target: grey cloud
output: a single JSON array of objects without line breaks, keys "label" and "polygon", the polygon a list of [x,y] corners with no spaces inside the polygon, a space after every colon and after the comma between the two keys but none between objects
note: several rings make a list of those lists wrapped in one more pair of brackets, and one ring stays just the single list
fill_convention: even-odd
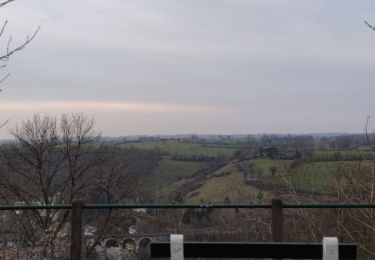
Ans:
[{"label": "grey cloud", "polygon": [[[3,100],[19,99],[34,100],[116,100],[195,104],[211,104],[233,109],[240,115],[237,120],[232,122],[232,132],[261,131],[273,131],[269,122],[272,118],[275,131],[309,131],[309,127],[318,131],[334,130],[333,118],[337,118],[337,131],[355,131],[360,120],[375,110],[371,97],[375,94],[373,69],[375,65],[374,33],[363,24],[363,19],[374,20],[374,1],[273,0],[269,1],[221,0],[191,1],[164,0],[160,1],[84,0],[79,1],[19,0],[11,7],[0,10],[11,22],[10,31],[20,39],[40,24],[43,28],[36,40],[26,50],[11,59],[8,70],[13,75],[4,86]],[[258,126],[249,129],[239,118],[247,117]],[[212,124],[222,128],[224,132],[231,132],[218,121],[222,117],[212,118]],[[176,131],[181,123],[176,116],[168,123]],[[199,132],[207,132],[211,127],[200,124],[203,128]],[[343,114],[347,115],[345,123],[341,124]],[[250,113],[255,106],[257,113]],[[321,125],[311,125],[312,121]]]}]

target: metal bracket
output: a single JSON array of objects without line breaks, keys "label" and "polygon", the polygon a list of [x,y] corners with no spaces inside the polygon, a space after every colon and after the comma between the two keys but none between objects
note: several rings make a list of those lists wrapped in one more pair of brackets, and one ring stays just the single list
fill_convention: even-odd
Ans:
[{"label": "metal bracket", "polygon": [[171,260],[184,260],[184,240],[183,235],[172,234],[170,237],[170,244],[171,256]]},{"label": "metal bracket", "polygon": [[335,237],[324,237],[323,240],[323,260],[339,260],[338,243],[338,239]]}]

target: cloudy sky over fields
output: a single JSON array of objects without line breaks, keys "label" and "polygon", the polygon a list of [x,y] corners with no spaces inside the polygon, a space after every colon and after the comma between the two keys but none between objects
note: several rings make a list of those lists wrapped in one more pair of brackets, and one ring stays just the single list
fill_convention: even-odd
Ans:
[{"label": "cloudy sky over fields", "polygon": [[[34,41],[24,50],[12,57],[6,68],[0,70],[3,75],[9,72],[11,76],[0,86],[3,90],[0,96],[0,117],[11,121],[0,132],[4,138],[8,129],[21,120],[37,113],[57,115],[68,112],[84,112],[96,118],[97,128],[105,135],[199,133],[260,133],[362,132],[367,115],[375,115],[375,32],[366,26],[362,20],[367,20],[375,25],[375,2],[371,0],[364,1],[288,0],[206,0],[202,1],[180,0],[132,0],[78,0],[18,0],[0,9],[0,21],[8,20],[9,24],[0,45],[1,51],[5,51],[8,36],[12,34],[12,42],[15,46],[40,25],[41,29]],[[371,127],[375,130],[375,121]]]}]

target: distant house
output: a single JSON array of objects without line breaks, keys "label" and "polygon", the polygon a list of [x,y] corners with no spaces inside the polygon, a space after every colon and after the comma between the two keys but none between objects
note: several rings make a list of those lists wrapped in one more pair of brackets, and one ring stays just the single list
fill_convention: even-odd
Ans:
[{"label": "distant house", "polygon": [[166,143],[178,143],[181,141],[178,139],[168,139],[167,138]]},{"label": "distant house", "polygon": [[[17,201],[13,204],[16,206],[23,206],[27,204],[23,201]],[[15,210],[16,215],[19,215],[23,213],[23,211],[21,210]]]},{"label": "distant house", "polygon": [[84,230],[84,235],[86,238],[86,244],[87,242],[89,246],[90,244],[90,246],[94,244],[94,242],[95,242],[93,237],[95,233],[97,230],[97,228],[93,226],[87,225],[85,225]]},{"label": "distant house", "polygon": [[145,208],[137,208],[133,210],[134,212],[139,214],[143,214],[147,213],[147,209]]},{"label": "distant house", "polygon": [[84,235],[87,236],[93,236],[97,230],[97,227],[89,225],[85,225],[84,230]]},{"label": "distant house", "polygon": [[132,235],[137,233],[137,232],[134,226],[130,226],[128,230],[129,234],[131,234]]}]

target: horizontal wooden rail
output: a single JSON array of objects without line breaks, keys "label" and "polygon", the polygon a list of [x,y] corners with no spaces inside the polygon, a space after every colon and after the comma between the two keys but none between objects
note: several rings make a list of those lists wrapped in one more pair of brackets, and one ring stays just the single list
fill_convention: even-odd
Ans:
[{"label": "horizontal wooden rail", "polygon": [[[201,209],[209,208],[236,209],[240,208],[247,209],[271,209],[273,204],[84,204],[82,209],[142,209],[140,208],[149,209],[192,209],[190,208]],[[355,204],[333,203],[325,203],[321,204],[315,203],[317,204],[282,204],[282,208],[295,209],[315,209],[319,208],[322,209],[326,208],[335,209],[346,209],[369,208],[375,208],[375,204]],[[68,204],[63,205],[0,205],[0,210],[41,210],[45,209],[68,210],[72,209],[72,205]]]},{"label": "horizontal wooden rail", "polygon": [[[302,243],[270,243],[266,242],[260,243],[210,242],[184,242],[184,256],[187,258],[277,258],[300,259],[322,259],[322,243],[312,243],[308,244]],[[150,247],[151,251],[151,258],[166,258],[170,257],[170,242],[159,242],[157,243],[151,243]],[[357,246],[354,244],[339,244],[339,259],[349,259],[354,260],[357,256]]]}]

